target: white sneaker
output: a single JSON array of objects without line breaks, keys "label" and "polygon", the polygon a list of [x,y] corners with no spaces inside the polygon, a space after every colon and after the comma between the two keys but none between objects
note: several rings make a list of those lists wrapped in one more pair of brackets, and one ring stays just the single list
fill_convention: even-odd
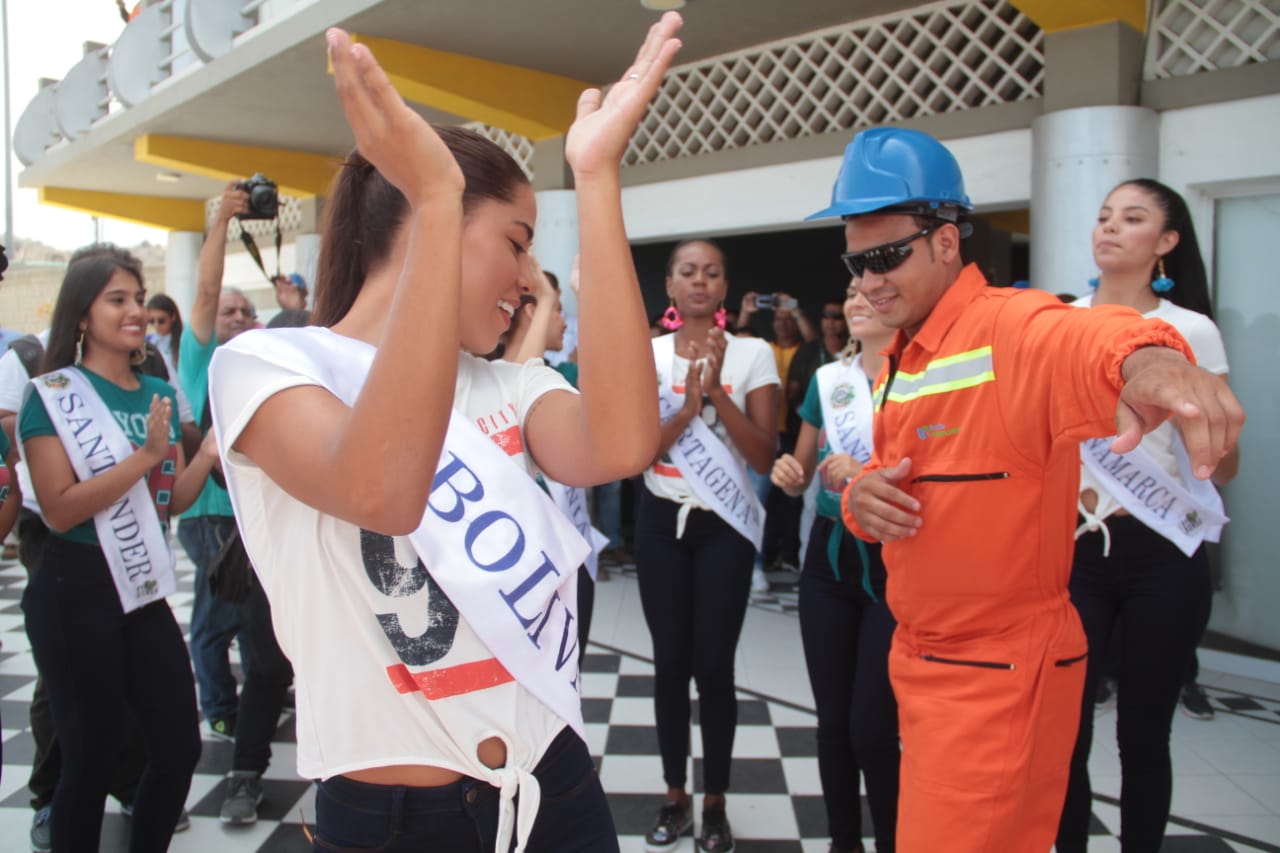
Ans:
[{"label": "white sneaker", "polygon": [[751,592],[762,593],[770,591],[770,583],[762,567],[753,569]]}]

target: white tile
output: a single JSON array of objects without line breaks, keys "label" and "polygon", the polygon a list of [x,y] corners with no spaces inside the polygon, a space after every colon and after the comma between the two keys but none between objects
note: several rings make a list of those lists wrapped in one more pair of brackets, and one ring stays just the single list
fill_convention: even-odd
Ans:
[{"label": "white tile", "polygon": [[654,700],[649,697],[620,697],[613,700],[610,716],[610,723],[617,725],[644,725],[651,726],[655,724],[655,717]]},{"label": "white tile", "polygon": [[822,790],[816,757],[787,757],[782,759],[783,769],[789,792],[795,795],[822,795]]},{"label": "white tile", "polygon": [[581,696],[591,698],[605,698],[613,696],[616,691],[618,676],[612,673],[585,672],[581,674]]},{"label": "white tile", "polygon": [[[653,793],[656,797],[665,793],[666,787],[663,778],[661,757],[655,755],[606,755],[602,761],[600,775],[601,784],[606,792],[621,793]],[[692,774],[692,766],[688,771]]]},{"label": "white tile", "polygon": [[37,674],[37,668],[32,654],[28,651],[20,653],[0,662],[0,674],[7,675],[26,675],[33,676]]},{"label": "white tile", "polygon": [[1264,815],[1269,812],[1259,801],[1231,783],[1228,778],[1209,776],[1188,776],[1175,779],[1171,812],[1179,816],[1200,819],[1215,815]]},{"label": "white tile", "polygon": [[185,832],[174,834],[169,849],[172,853],[206,853],[213,850],[230,852],[234,851],[256,851],[279,825],[274,821],[262,821],[247,827],[225,827],[217,817],[191,817],[191,828]]},{"label": "white tile", "polygon": [[[1267,743],[1249,739],[1236,739],[1220,741],[1200,741],[1189,745],[1188,750],[1193,752],[1218,771],[1226,775],[1247,774],[1273,774],[1280,770],[1280,749]],[[1188,772],[1182,764],[1175,762],[1175,771],[1181,775]]]},{"label": "white tile", "polygon": [[1241,745],[1249,748],[1254,743],[1247,740],[1233,740],[1231,741],[1210,741],[1187,743],[1171,742],[1170,751],[1175,776],[1208,775],[1218,774],[1222,770],[1205,758],[1199,748],[1216,743],[1227,743]]},{"label": "white tile", "polygon": [[262,776],[268,779],[280,779],[295,780],[300,778],[296,773],[297,761],[297,745],[293,743],[285,743],[273,742],[271,746],[272,754],[270,765]]},{"label": "white tile", "polygon": [[[745,725],[739,724],[736,729],[732,755],[736,758],[777,758],[781,754],[774,728],[770,725]],[[703,756],[700,727],[694,726],[691,743],[694,757],[700,758]]]},{"label": "white tile", "polygon": [[652,675],[654,671],[653,663],[625,655],[621,657],[620,664],[619,674],[630,675]]},{"label": "white tile", "polygon": [[[1230,779],[1238,789],[1246,793],[1273,815],[1280,815],[1280,775],[1235,775]],[[1234,814],[1243,814],[1247,812],[1223,812]],[[1280,767],[1273,767],[1274,771]]]},{"label": "white tile", "polygon": [[37,680],[33,679],[31,681],[1,697],[0,698],[10,701],[18,701],[31,702],[33,697],[36,681]]},{"label": "white tile", "polygon": [[786,706],[770,704],[770,712],[772,721],[775,726],[793,727],[800,726],[816,726],[816,717],[814,713],[795,709]]},{"label": "white tile", "polygon": [[752,839],[796,839],[799,832],[789,797],[774,795],[731,794],[726,798],[726,812],[735,836]]},{"label": "white tile", "polygon": [[1090,783],[1092,791],[1096,794],[1100,794],[1115,797],[1120,797],[1121,781],[1121,777],[1118,773],[1114,775],[1097,775],[1090,773]]},{"label": "white tile", "polygon": [[[1211,686],[1259,697],[1280,701],[1280,684],[1249,678],[1226,674],[1218,674],[1212,682]],[[1202,674],[1201,683],[1205,683]]]},{"label": "white tile", "polygon": [[[1214,818],[1212,823],[1214,827],[1263,842],[1273,844],[1280,839],[1280,816],[1219,816]],[[1236,847],[1241,850],[1251,850],[1255,848]]]}]

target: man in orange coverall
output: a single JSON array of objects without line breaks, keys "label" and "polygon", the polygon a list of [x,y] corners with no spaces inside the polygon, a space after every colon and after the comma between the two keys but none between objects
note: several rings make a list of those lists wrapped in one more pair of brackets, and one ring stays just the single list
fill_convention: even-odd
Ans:
[{"label": "man in orange coverall", "polygon": [[1075,311],[1045,292],[990,288],[975,265],[964,265],[959,248],[971,207],[956,160],[939,142],[919,131],[881,128],[860,132],[847,149],[830,207],[814,216],[842,216],[848,252],[843,256],[856,285],[887,325],[899,329],[875,388],[874,457],[846,489],[842,503],[845,523],[861,539],[884,542],[888,602],[899,623],[889,659],[903,745],[898,836],[899,853],[1048,853],[1063,804],[1083,687],[1087,641],[1067,592],[1082,439],[1118,435],[1112,449],[1124,453],[1170,414],[1183,434],[1196,475],[1205,479],[1238,437],[1245,415],[1223,380],[1193,366],[1189,347],[1172,327],[1123,307]]}]

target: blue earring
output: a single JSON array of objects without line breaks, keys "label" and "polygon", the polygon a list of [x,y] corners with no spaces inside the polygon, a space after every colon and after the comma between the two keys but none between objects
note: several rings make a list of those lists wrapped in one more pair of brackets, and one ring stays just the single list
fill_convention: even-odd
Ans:
[{"label": "blue earring", "polygon": [[1173,289],[1175,282],[1170,278],[1166,274],[1163,257],[1158,259],[1158,268],[1159,276],[1153,280],[1151,285],[1154,292],[1159,293],[1166,293]]},{"label": "blue earring", "polygon": [[1100,278],[1095,276],[1087,280],[1089,287],[1096,291],[1100,284]]}]

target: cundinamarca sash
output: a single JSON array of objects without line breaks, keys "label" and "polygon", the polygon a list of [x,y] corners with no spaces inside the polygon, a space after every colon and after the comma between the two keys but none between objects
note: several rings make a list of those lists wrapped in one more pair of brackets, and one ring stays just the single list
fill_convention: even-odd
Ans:
[{"label": "cundinamarca sash", "polygon": [[[535,482],[456,408],[452,414],[423,520],[408,539],[434,579],[490,651],[515,679],[585,739],[578,682],[577,647],[577,571],[590,547]],[[307,377],[352,407],[364,385],[376,350],[368,344],[315,327],[247,332],[222,345]],[[215,407],[214,422],[221,448],[223,424]],[[228,479],[234,506],[236,499],[234,479]]]},{"label": "cundinamarca sash", "polygon": [[[764,510],[749,481],[745,469],[728,448],[700,417],[694,417],[668,451],[672,462],[698,498],[759,550],[762,544],[764,525]],[[674,335],[668,335],[653,340],[656,363],[668,365],[671,383],[660,382],[658,389],[660,420],[664,423],[678,413],[684,403],[684,395],[677,395],[671,386],[676,381]]]},{"label": "cundinamarca sash", "polygon": [[1140,446],[1126,454],[1115,454],[1109,449],[1114,437],[1087,440],[1081,444],[1081,461],[1125,510],[1174,544],[1188,556],[1192,555],[1203,541],[1219,542],[1222,527],[1228,522],[1221,497],[1212,483],[1194,478],[1182,437],[1175,434],[1173,446],[1184,486],[1168,473]]},{"label": "cundinamarca sash", "polygon": [[[118,499],[94,516],[97,538],[112,575],[123,610],[127,613],[164,598],[176,590],[175,559],[165,529],[161,524],[145,479],[140,478]],[[70,367],[41,375],[30,381],[41,398],[78,479],[83,482],[110,469],[134,452],[131,443],[100,396],[80,370]]]}]

